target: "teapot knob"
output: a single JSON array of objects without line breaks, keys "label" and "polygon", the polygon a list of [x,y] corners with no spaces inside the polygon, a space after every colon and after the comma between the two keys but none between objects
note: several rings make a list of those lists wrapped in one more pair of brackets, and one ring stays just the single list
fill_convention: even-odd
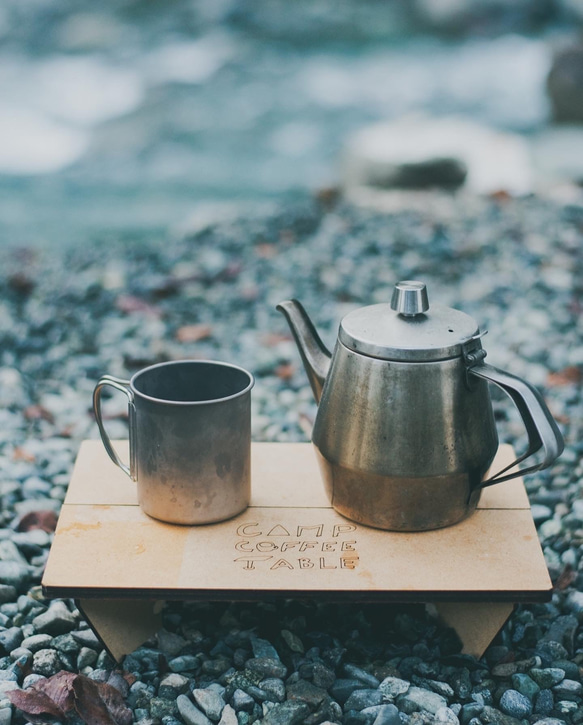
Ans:
[{"label": "teapot knob", "polygon": [[391,308],[403,316],[412,317],[426,312],[429,308],[428,298],[426,286],[423,282],[412,280],[399,281],[395,286],[390,304]]}]

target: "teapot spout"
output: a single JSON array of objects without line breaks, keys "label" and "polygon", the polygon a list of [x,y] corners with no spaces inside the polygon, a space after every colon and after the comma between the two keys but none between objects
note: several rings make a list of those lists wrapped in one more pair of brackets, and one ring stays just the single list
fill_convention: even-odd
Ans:
[{"label": "teapot spout", "polygon": [[277,305],[276,309],[284,314],[288,323],[300,353],[316,402],[320,401],[323,387],[330,365],[331,355],[321,340],[312,322],[300,302],[296,300],[286,300]]}]

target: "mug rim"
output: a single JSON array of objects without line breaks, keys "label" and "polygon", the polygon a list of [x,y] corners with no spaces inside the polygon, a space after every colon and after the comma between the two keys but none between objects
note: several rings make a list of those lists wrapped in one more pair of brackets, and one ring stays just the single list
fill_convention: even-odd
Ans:
[{"label": "mug rim", "polygon": [[[192,406],[205,405],[229,401],[242,396],[249,392],[253,387],[255,383],[255,378],[251,372],[238,365],[226,362],[215,360],[201,360],[187,359],[181,360],[167,361],[148,366],[136,372],[130,379],[130,387],[134,395],[151,402],[165,405],[188,406]],[[182,364],[210,365],[238,370],[246,375],[249,380],[248,384],[242,390],[230,395],[222,397],[203,400],[184,401],[159,398],[148,395],[138,390],[135,385],[136,379],[143,374],[157,368],[168,367]]]}]

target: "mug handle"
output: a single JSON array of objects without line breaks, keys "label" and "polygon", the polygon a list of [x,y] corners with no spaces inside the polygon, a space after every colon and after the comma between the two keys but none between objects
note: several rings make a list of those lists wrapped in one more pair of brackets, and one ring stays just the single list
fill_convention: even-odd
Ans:
[{"label": "mug handle", "polygon": [[[540,393],[530,384],[518,377],[482,362],[468,368],[468,373],[497,385],[513,400],[522,418],[528,437],[528,447],[527,451],[496,474],[480,484],[477,488],[483,488],[526,474],[547,468],[560,456],[564,448],[564,441],[558,427]],[[524,469],[510,473],[506,472],[543,448],[542,460]]]},{"label": "mug handle", "polygon": [[[103,444],[111,460],[127,474],[133,481],[137,481],[136,470],[135,414],[136,414],[133,392],[128,381],[108,375],[104,375],[99,380],[94,390],[93,397],[93,408]],[[109,386],[124,393],[128,398],[129,432],[130,466],[122,462],[114,448],[104,426],[101,407],[101,394],[104,386]]]}]

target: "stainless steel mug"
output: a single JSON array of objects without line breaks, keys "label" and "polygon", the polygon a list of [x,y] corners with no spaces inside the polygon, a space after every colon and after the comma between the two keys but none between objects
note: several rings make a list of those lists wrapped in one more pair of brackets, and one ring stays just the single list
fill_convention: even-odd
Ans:
[{"label": "stainless steel mug", "polygon": [[[94,389],[93,406],[103,443],[112,461],[137,483],[139,503],[145,513],[163,521],[180,524],[209,524],[230,518],[241,512],[248,506],[250,498],[251,394],[255,379],[249,372],[237,366],[217,361],[178,361],[153,365],[138,372],[128,381],[105,375],[99,381]],[[101,392],[106,385],[124,393],[129,399],[129,466],[121,461],[105,430],[101,410]]]}]

